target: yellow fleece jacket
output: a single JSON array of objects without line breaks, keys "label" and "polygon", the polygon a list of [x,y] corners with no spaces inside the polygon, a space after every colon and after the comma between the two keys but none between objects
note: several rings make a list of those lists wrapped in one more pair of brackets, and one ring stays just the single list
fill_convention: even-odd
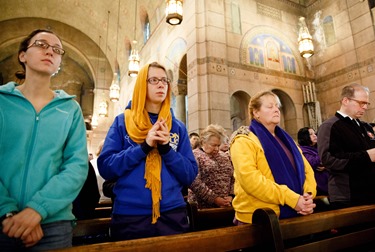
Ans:
[{"label": "yellow fleece jacket", "polygon": [[[287,205],[293,208],[296,206],[300,195],[291,190],[285,185],[278,185],[275,181],[270,168],[266,159],[264,151],[260,142],[256,135],[251,132],[247,135],[239,134],[231,141],[230,154],[233,161],[235,182],[234,189],[235,197],[232,203],[235,210],[235,216],[237,220],[247,223],[252,223],[252,216],[255,210],[259,208],[271,208],[279,217],[280,213],[279,205]],[[305,168],[305,182],[303,188],[305,192],[312,192],[314,198],[316,195],[316,183],[313,170],[308,162],[302,154],[300,149]]]}]

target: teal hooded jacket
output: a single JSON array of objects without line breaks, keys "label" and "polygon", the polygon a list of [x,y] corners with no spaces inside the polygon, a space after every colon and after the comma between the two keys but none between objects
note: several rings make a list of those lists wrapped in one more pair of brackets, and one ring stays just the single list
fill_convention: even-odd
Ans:
[{"label": "teal hooded jacket", "polygon": [[72,212],[72,202],[77,196],[86,179],[88,171],[88,156],[86,138],[86,129],[81,109],[78,103],[73,99],[74,97],[61,90],[54,91],[55,97],[38,114],[31,104],[16,87],[16,83],[11,82],[0,87],[0,216],[12,211],[21,211],[27,207],[34,209],[42,216],[42,224],[63,220],[71,220],[75,218]]}]

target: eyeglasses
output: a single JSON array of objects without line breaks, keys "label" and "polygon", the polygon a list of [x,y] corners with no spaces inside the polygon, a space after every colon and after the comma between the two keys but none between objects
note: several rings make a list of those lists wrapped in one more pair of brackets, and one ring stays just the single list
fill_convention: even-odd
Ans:
[{"label": "eyeglasses", "polygon": [[168,85],[170,84],[170,80],[167,78],[162,78],[160,79],[155,77],[151,77],[147,79],[147,82],[152,85],[156,85],[160,82],[162,82],[163,85]]},{"label": "eyeglasses", "polygon": [[363,108],[365,105],[370,106],[370,103],[365,101],[362,101],[351,98],[348,97],[349,100],[352,100],[358,103],[359,105],[359,106]]},{"label": "eyeglasses", "polygon": [[37,47],[45,49],[48,49],[50,47],[52,48],[53,52],[60,55],[64,55],[65,54],[65,50],[57,46],[54,46],[50,45],[44,41],[39,40],[35,40],[33,44],[29,45],[27,48],[33,47]]}]

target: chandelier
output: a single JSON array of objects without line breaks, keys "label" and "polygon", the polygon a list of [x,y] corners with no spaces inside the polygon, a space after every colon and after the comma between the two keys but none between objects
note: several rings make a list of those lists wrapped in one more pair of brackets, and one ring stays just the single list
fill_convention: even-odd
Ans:
[{"label": "chandelier", "polygon": [[183,0],[167,0],[166,3],[166,22],[170,24],[171,25],[180,25],[183,19]]},{"label": "chandelier", "polygon": [[98,113],[100,117],[106,117],[108,112],[108,104],[104,99],[103,101],[99,103],[99,108]]},{"label": "chandelier", "polygon": [[118,102],[119,100],[120,94],[120,90],[119,81],[117,73],[114,73],[114,77],[112,82],[110,88],[109,96],[111,101],[114,102]]},{"label": "chandelier", "polygon": [[98,126],[98,118],[96,114],[94,114],[91,119],[91,125],[93,129],[97,128]]},{"label": "chandelier", "polygon": [[314,53],[314,48],[312,40],[312,36],[310,34],[306,24],[305,19],[304,17],[300,17],[299,22],[300,26],[299,33],[298,42],[300,55],[305,58],[307,58],[311,57]]},{"label": "chandelier", "polygon": [[132,77],[136,77],[138,74],[140,67],[140,58],[137,50],[136,49],[132,49],[131,54],[129,58],[129,68],[128,75]]}]

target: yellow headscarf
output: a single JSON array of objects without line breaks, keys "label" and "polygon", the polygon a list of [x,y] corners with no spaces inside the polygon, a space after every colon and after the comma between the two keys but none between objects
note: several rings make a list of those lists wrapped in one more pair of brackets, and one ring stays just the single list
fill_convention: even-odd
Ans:
[{"label": "yellow headscarf", "polygon": [[[147,64],[140,70],[135,84],[131,106],[131,108],[125,110],[125,123],[128,134],[133,141],[139,144],[144,142],[149,131],[153,125],[152,124],[148,112],[145,107],[147,92],[147,84],[148,70],[151,64]],[[146,156],[145,173],[144,177],[146,181],[145,187],[151,189],[153,210],[152,219],[152,224],[155,224],[160,215],[161,185],[161,157],[157,149],[155,148]],[[172,123],[172,116],[170,110],[170,87],[168,87],[167,96],[163,102],[158,116],[158,120],[162,118],[165,119],[169,130],[171,129]]]}]

